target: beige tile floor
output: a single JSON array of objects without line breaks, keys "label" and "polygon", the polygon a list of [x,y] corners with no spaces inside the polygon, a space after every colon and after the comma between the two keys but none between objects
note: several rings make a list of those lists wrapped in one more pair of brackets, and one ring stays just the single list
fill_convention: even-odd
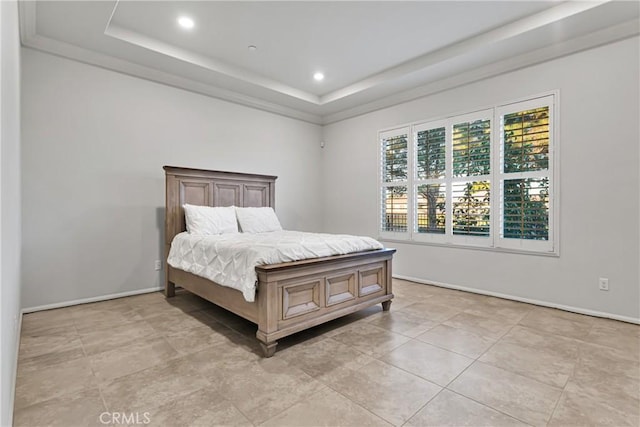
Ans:
[{"label": "beige tile floor", "polygon": [[638,426],[640,422],[640,326],[397,280],[393,283],[396,297],[389,313],[377,306],[280,341],[275,357],[262,359],[254,338],[255,326],[184,291],[168,301],[156,293],[24,315],[16,390],[14,421],[16,426],[62,425],[67,426],[103,425],[100,419],[114,425],[124,420],[113,415],[137,416],[140,424],[163,426],[263,425],[272,426],[353,426],[402,425],[412,426],[593,425]]}]

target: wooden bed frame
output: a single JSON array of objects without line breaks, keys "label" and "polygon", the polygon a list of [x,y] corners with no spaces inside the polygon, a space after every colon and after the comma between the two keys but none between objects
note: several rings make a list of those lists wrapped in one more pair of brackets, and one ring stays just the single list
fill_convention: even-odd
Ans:
[{"label": "wooden bed frame", "polygon": [[[392,297],[392,259],[395,249],[378,250],[255,267],[258,278],[255,302],[247,302],[240,291],[216,283],[184,271],[167,266],[165,289],[166,298],[174,296],[177,285],[256,324],[258,328],[256,335],[266,357],[271,357],[275,352],[278,339],[379,303],[385,311],[389,310]],[[204,170],[165,166],[166,184],[165,248],[167,256],[175,235],[186,230],[183,205],[188,204],[209,206],[274,207],[276,177],[272,176]]]}]

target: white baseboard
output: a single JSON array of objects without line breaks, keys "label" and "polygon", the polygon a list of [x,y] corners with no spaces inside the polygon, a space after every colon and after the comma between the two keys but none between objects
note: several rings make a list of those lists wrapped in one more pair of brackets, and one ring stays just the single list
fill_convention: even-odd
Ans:
[{"label": "white baseboard", "polygon": [[[522,302],[531,304],[541,306],[559,309],[566,311],[598,317],[607,318],[635,324],[640,324],[640,318],[636,318],[570,306],[538,300],[531,299],[479,289],[423,279],[408,276],[393,274],[394,278],[451,289],[458,290]],[[149,288],[101,296],[75,300],[51,304],[21,309],[22,314],[94,302],[102,301],[141,294],[161,291],[163,287],[154,287]],[[21,330],[22,316],[20,316],[20,321],[19,333]]]},{"label": "white baseboard", "polygon": [[61,308],[70,306],[95,302],[103,301],[141,294],[155,292],[165,289],[162,287],[154,287],[148,288],[101,296],[81,299],[50,304],[21,309],[22,314],[25,314],[40,311]]},{"label": "white baseboard", "polygon": [[609,313],[548,302],[526,298],[468,287],[439,282],[400,275],[393,274],[394,278],[451,289],[463,291],[490,296],[532,304],[535,305],[559,309],[562,310],[596,317],[607,318],[635,324],[640,324],[640,318],[636,318]]}]

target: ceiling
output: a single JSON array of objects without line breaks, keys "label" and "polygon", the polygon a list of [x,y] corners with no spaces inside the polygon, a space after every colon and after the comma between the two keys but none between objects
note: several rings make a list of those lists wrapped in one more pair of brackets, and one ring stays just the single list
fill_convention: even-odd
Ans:
[{"label": "ceiling", "polygon": [[[639,3],[634,1],[599,1],[577,2],[539,1],[425,1],[421,2],[345,1],[316,2],[302,1],[199,1],[20,1],[21,41],[26,46],[136,76],[315,123],[330,123],[491,76],[632,36],[640,34]],[[196,25],[188,31],[177,24],[179,16],[191,17]],[[322,72],[326,77],[321,83],[312,79],[315,72]]]}]

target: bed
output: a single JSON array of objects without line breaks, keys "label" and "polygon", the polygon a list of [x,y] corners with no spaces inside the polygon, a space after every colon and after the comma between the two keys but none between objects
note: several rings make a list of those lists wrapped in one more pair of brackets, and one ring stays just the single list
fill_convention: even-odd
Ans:
[{"label": "bed", "polygon": [[[271,357],[275,353],[278,339],[380,303],[385,311],[389,310],[392,297],[392,259],[396,249],[382,249],[275,264],[256,266],[256,274],[258,279],[255,302],[248,302],[239,290],[223,286],[204,278],[168,265],[165,280],[165,294],[167,298],[175,296],[175,287],[179,286],[258,325],[256,335],[265,357]],[[257,207],[275,207],[275,176],[227,172],[164,166],[166,181],[165,253],[167,257],[174,237],[186,229],[183,205]]]}]

